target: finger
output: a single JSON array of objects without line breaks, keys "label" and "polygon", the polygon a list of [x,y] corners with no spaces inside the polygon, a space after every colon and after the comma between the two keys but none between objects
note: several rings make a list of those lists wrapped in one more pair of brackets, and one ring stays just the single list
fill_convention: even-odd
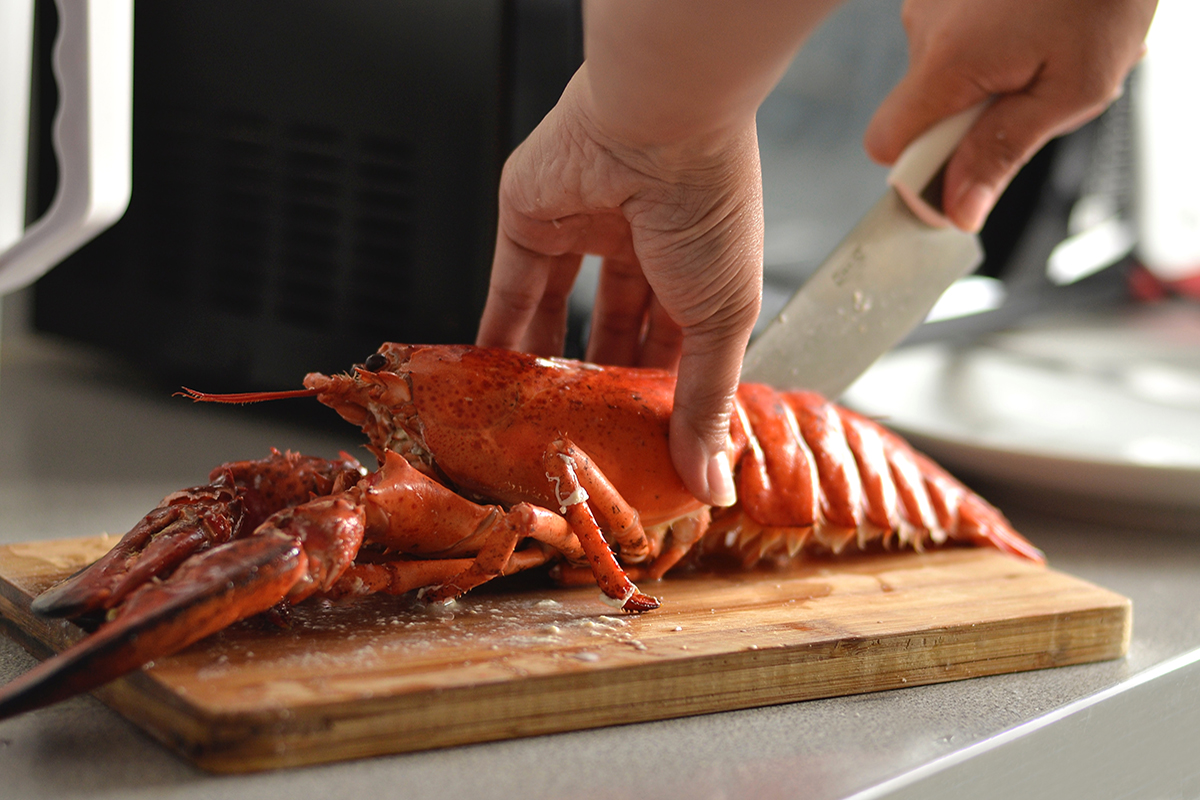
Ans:
[{"label": "finger", "polygon": [[517,245],[502,231],[498,234],[487,298],[476,338],[476,345],[514,349],[519,348],[538,309],[548,282],[562,257],[545,255]]},{"label": "finger", "polygon": [[652,292],[641,267],[637,262],[614,258],[605,258],[602,263],[593,312],[587,350],[587,360],[610,365],[635,365],[639,363],[642,336]]},{"label": "finger", "polygon": [[[615,256],[621,261],[635,261],[628,239],[628,225],[618,213],[573,214],[549,220],[540,220],[523,213],[505,213],[502,208],[502,228],[499,236],[488,298],[480,328],[480,334],[502,331],[513,337],[500,345],[548,356],[561,355],[566,335],[570,296],[585,251]],[[613,359],[604,363],[635,363]]]},{"label": "finger", "polygon": [[677,382],[670,428],[670,443],[673,462],[686,487],[698,498],[711,505],[728,506],[737,500],[730,468],[728,431],[733,399],[739,382],[742,361],[751,331],[761,306],[761,271],[753,270],[741,276],[745,283],[723,303],[720,309],[697,325],[683,329]]},{"label": "finger", "polygon": [[1037,84],[1028,91],[1001,96],[983,113],[962,141],[947,167],[943,192],[946,214],[958,228],[978,232],[999,197],[1020,168],[1052,138],[1074,129],[1100,114],[1119,90],[1119,82],[1115,88],[1068,100],[1044,90]]},{"label": "finger", "polygon": [[729,423],[740,370],[740,355],[732,359],[722,352],[704,353],[687,353],[687,337],[680,361],[674,408],[671,419],[669,440],[673,463],[688,490],[701,501],[714,506],[728,506],[737,501],[728,451]]},{"label": "finger", "polygon": [[651,296],[650,307],[647,316],[646,330],[640,357],[636,363],[640,366],[657,368],[677,372],[680,363],[683,334],[681,327],[671,318],[656,297]]},{"label": "finger", "polygon": [[986,99],[989,94],[978,85],[967,80],[961,74],[953,73],[931,76],[923,69],[915,68],[908,72],[883,101],[872,118],[864,135],[863,145],[868,155],[879,164],[890,165],[894,163],[908,144],[935,124]]},{"label": "finger", "polygon": [[567,328],[570,294],[582,263],[582,254],[568,253],[558,256],[548,256],[550,270],[539,302],[526,328],[519,347],[523,351],[545,356],[559,356],[563,354]]}]

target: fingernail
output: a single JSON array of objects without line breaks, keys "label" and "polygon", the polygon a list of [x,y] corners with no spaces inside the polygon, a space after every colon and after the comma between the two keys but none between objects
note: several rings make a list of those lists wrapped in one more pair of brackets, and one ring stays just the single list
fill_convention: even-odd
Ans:
[{"label": "fingernail", "polygon": [[964,228],[971,232],[978,232],[982,227],[995,202],[995,193],[993,189],[982,184],[970,184],[959,192],[955,207],[957,211],[955,215]]},{"label": "fingernail", "polygon": [[722,451],[711,456],[708,464],[707,473],[711,500],[714,506],[727,507],[734,505],[737,500],[729,458],[726,452]]}]

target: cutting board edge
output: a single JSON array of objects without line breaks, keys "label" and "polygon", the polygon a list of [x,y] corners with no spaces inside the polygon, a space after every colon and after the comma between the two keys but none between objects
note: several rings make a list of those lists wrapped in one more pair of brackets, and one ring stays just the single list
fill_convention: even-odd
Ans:
[{"label": "cutting board edge", "polygon": [[[214,715],[156,692],[156,704],[147,706],[145,693],[128,706],[115,696],[105,698],[117,711],[202,769],[217,773],[243,773],[450,747],[459,745],[653,721],[920,686],[997,675],[1117,659],[1127,655],[1131,625],[1131,603],[1125,602],[1089,611],[1014,620],[971,633],[994,640],[1002,627],[1021,630],[1031,623],[1059,634],[1075,629],[1092,631],[1094,642],[1057,651],[924,664],[919,671],[903,674],[898,668],[880,670],[871,680],[814,685],[813,677],[797,674],[821,663],[826,647],[807,646],[698,657],[668,665],[691,673],[674,696],[645,696],[635,703],[623,696],[615,697],[597,714],[597,703],[590,704],[590,720],[563,713],[574,686],[596,681],[596,674],[542,676],[528,679],[529,684],[543,689],[541,704],[514,699],[512,706],[502,704],[489,718],[446,727],[445,720],[480,707],[481,694],[492,694],[490,709],[508,691],[505,685],[457,688],[384,699],[368,714],[349,701],[272,715],[262,713]],[[765,660],[778,674],[773,690],[748,688],[736,681],[733,689],[717,693],[687,690],[688,684],[714,683],[713,674],[761,673],[763,669],[727,663]],[[591,691],[615,692],[622,687],[663,685],[652,664],[611,669]],[[865,671],[908,650],[898,645],[909,636],[848,639],[843,645],[873,651],[861,662]],[[414,719],[413,707],[426,701],[434,695],[439,707],[417,731],[402,729]],[[963,645],[970,644],[966,628],[932,628],[921,633],[930,636],[959,636]],[[182,710],[195,715],[182,727],[178,713]],[[182,728],[208,734],[189,738]],[[1100,627],[1085,624],[1093,617],[1099,617]],[[286,728],[294,732],[280,738]]]}]

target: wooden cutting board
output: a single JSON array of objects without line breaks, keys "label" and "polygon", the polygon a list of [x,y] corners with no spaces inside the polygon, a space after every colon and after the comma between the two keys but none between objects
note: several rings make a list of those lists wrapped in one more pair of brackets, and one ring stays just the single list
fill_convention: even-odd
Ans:
[{"label": "wooden cutting board", "polygon": [[[843,695],[1121,657],[1127,650],[1131,627],[1131,601],[1078,579],[988,550],[955,550],[811,560],[789,569],[683,575],[644,587],[664,598],[662,609],[640,616],[619,615],[598,601],[598,590],[524,587],[473,593],[449,608],[428,609],[401,598],[370,598],[350,604],[311,602],[295,609],[288,629],[250,619],[96,692],[100,699],[202,768],[224,772],[249,771]],[[28,612],[31,597],[103,553],[116,537],[0,546],[0,612],[10,633],[42,656],[80,638],[82,631],[70,623],[42,620]]]}]

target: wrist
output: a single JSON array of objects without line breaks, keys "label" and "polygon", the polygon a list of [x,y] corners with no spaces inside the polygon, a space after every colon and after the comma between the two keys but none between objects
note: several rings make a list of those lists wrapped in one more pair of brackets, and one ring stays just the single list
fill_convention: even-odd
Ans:
[{"label": "wrist", "polygon": [[656,178],[686,179],[687,173],[702,173],[728,166],[732,155],[746,152],[748,142],[754,144],[751,150],[757,158],[756,107],[718,115],[667,115],[653,107],[619,106],[598,96],[585,61],[559,101],[570,106],[568,112],[582,128],[585,135],[624,164]]}]

